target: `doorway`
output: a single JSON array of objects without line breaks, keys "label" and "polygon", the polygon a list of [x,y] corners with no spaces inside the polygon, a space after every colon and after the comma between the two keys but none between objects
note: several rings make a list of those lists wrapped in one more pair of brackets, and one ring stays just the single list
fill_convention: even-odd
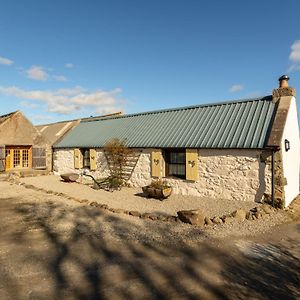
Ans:
[{"label": "doorway", "polygon": [[31,147],[29,146],[13,146],[9,147],[6,147],[5,151],[6,171],[7,171],[15,169],[26,169],[31,168]]}]

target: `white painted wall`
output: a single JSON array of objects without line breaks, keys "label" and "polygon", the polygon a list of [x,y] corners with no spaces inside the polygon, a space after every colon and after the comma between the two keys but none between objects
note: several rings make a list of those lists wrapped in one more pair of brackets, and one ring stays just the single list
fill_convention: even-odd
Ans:
[{"label": "white painted wall", "polygon": [[[264,193],[271,193],[271,168],[260,160],[261,151],[244,149],[238,150],[228,150],[222,149],[218,150],[212,149],[200,149],[198,152],[198,162],[199,180],[196,182],[190,182],[185,180],[166,178],[173,188],[174,194],[191,195],[205,197],[245,201],[260,201],[263,197]],[[132,186],[141,187],[150,184],[151,180],[151,149],[137,149],[141,154],[129,182]],[[74,169],[74,149],[62,149],[54,151],[54,170],[60,174],[64,173],[73,172],[81,173],[83,171]],[[97,171],[89,171],[88,173],[98,178],[104,177],[109,175],[108,167],[104,153],[101,149],[97,149]]]},{"label": "white painted wall", "polygon": [[[284,176],[287,180],[287,184],[284,188],[285,194],[285,205],[288,206],[291,202],[299,193],[299,168],[300,156],[299,149],[300,145],[299,138],[299,128],[297,112],[296,99],[293,97],[291,101],[290,109],[289,109],[285,126],[281,143],[282,154],[283,166],[283,172]],[[290,151],[285,151],[285,139],[290,140]]]}]

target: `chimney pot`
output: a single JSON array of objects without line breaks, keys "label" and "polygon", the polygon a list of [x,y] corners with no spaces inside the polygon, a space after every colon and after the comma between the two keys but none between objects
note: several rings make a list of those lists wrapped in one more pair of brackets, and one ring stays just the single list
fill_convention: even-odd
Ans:
[{"label": "chimney pot", "polygon": [[273,102],[276,102],[281,98],[279,97],[290,96],[296,97],[296,91],[293,87],[289,87],[288,82],[289,78],[290,79],[287,75],[283,75],[278,79],[279,81],[279,88],[273,90],[272,97],[273,95]]},{"label": "chimney pot", "polygon": [[284,88],[288,87],[288,80],[290,79],[287,75],[283,75],[278,79],[279,81],[279,88]]}]

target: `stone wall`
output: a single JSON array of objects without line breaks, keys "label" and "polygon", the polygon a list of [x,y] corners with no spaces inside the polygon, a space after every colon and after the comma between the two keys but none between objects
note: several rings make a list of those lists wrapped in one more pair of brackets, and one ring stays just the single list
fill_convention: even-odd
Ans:
[{"label": "stone wall", "polygon": [[[54,150],[53,155],[53,171],[58,173],[60,174],[73,172],[78,173],[80,173],[84,170],[74,169],[74,150],[72,149],[61,149],[59,150]],[[109,176],[110,173],[108,165],[103,151],[101,150],[97,150],[97,171],[91,171],[88,173],[92,175],[96,178],[99,178]]]},{"label": "stone wall", "polygon": [[53,153],[53,171],[58,173],[61,174],[73,172],[79,173],[79,170],[75,170],[74,167],[74,151],[71,149],[62,149],[60,150],[54,150]]},{"label": "stone wall", "polygon": [[[199,180],[196,182],[190,182],[185,180],[166,178],[171,185],[175,194],[190,195],[213,198],[231,199],[245,201],[259,201],[263,198],[265,193],[271,194],[271,168],[270,164],[266,164],[261,157],[262,151],[256,150],[225,150],[201,149],[198,151],[199,157]],[[151,149],[138,149],[137,151],[141,152],[140,157],[134,169],[130,180],[129,181],[130,185],[137,187],[148,185],[151,181]],[[74,165],[73,150],[68,150],[55,150],[54,155],[54,171],[59,173],[76,172],[81,172],[81,170],[74,170]],[[108,176],[109,172],[105,156],[102,150],[97,150],[97,171],[89,173],[98,178]]]}]

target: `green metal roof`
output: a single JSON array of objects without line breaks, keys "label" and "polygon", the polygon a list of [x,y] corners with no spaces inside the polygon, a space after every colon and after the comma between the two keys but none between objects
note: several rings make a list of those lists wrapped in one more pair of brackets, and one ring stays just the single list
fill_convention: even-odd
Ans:
[{"label": "green metal roof", "polygon": [[272,101],[272,97],[269,96],[261,98],[236,101],[163,110],[113,117],[97,120],[83,121],[62,139],[54,148],[93,147],[103,147],[107,142],[113,138],[118,138],[124,141],[128,147],[156,148],[264,148],[267,140],[271,124],[275,110],[275,105]]}]

